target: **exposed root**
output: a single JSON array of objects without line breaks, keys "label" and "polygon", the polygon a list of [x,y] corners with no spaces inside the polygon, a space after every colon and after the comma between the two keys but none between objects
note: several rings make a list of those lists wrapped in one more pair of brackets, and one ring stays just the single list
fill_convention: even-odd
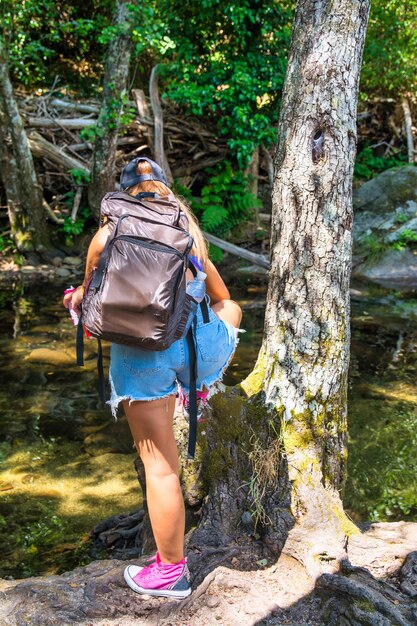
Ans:
[{"label": "exposed root", "polygon": [[[184,601],[175,602],[160,598],[136,595],[126,587],[122,575],[126,562],[113,561],[99,561],[60,576],[39,577],[20,581],[0,581],[0,624],[10,626],[51,626],[81,623],[93,626],[169,626],[204,626],[219,623],[223,626],[252,626],[264,624],[299,626],[306,624],[310,626],[414,626],[417,621],[417,523],[371,524],[361,536],[352,538],[348,543],[346,558],[341,561],[338,573],[325,573],[316,581],[308,575],[300,562],[284,553],[275,564],[268,568],[248,559],[247,546],[234,545],[226,549],[209,548],[205,551],[190,554],[191,569],[193,576],[193,594]],[[230,561],[230,565],[217,566],[220,561]],[[307,531],[304,537],[305,545],[310,544]]]}]

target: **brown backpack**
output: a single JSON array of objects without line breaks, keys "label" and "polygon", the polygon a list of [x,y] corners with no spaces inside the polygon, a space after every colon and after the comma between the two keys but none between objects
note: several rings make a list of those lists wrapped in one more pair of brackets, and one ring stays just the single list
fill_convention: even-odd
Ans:
[{"label": "brown backpack", "polygon": [[98,268],[94,271],[85,293],[82,308],[82,322],[89,333],[95,337],[152,351],[164,350],[184,335],[193,301],[186,293],[186,271],[188,267],[188,254],[194,241],[188,231],[188,220],[174,196],[157,197],[153,194],[141,194],[135,197],[123,192],[113,192],[104,197],[101,210],[102,218],[106,216],[112,229],[101,257]]},{"label": "brown backpack", "polygon": [[[192,383],[190,391],[190,432],[189,457],[193,458],[195,443],[193,407],[195,403],[195,423],[197,410],[195,397],[196,361],[192,329],[197,303],[186,292],[186,271],[189,267],[195,273],[194,265],[187,258],[194,241],[188,231],[188,220],[173,194],[161,197],[153,193],[141,193],[134,197],[124,192],[112,192],[104,196],[101,207],[101,218],[107,218],[111,231],[97,267],[93,272],[86,285],[77,337],[77,363],[82,364],[82,347],[83,327],[94,337],[151,351],[165,350],[175,341],[187,335],[191,355]],[[104,396],[104,380],[101,359],[101,345],[99,341],[99,374],[101,395]],[[203,318],[208,321],[207,304],[203,301]]]}]

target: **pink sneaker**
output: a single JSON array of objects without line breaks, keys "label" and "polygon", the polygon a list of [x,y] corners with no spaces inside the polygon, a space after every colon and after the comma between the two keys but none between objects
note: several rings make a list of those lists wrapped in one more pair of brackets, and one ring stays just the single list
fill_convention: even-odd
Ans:
[{"label": "pink sneaker", "polygon": [[177,599],[185,598],[191,594],[190,580],[190,576],[186,560],[185,558],[176,564],[168,564],[162,563],[158,551],[155,560],[149,566],[143,567],[132,565],[127,566],[124,571],[124,577],[126,582],[132,590],[138,593],[155,596],[171,597]]},{"label": "pink sneaker", "polygon": [[[200,423],[206,421],[203,417],[203,410],[207,403],[208,391],[205,392],[197,391],[197,421]],[[178,400],[180,405],[182,405],[182,408],[185,419],[189,420],[189,395],[184,393],[181,387]]]}]

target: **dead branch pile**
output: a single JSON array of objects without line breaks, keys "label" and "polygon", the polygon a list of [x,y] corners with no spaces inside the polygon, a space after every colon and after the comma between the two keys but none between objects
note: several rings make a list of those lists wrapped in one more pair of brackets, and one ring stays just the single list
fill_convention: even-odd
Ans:
[{"label": "dead branch pile", "polygon": [[[39,181],[43,188],[45,198],[57,217],[76,215],[82,196],[82,190],[87,185],[82,174],[88,175],[91,163],[94,137],[92,129],[97,122],[100,102],[92,100],[74,100],[49,94],[40,96],[18,94],[17,98],[21,114],[24,120],[31,151],[36,160],[36,165]],[[209,122],[204,122],[183,113],[180,108],[171,102],[163,101],[163,139],[165,154],[174,178],[187,188],[200,189],[207,177],[206,169],[224,160],[228,154],[227,139],[216,136],[215,125]],[[116,157],[116,175],[127,162],[141,154],[155,158],[156,126],[149,101],[141,90],[133,90],[129,120],[122,128],[118,141],[118,149]]]},{"label": "dead branch pile", "polygon": [[[68,214],[75,220],[79,206],[87,205],[86,194],[87,178],[81,175],[89,173],[93,149],[94,131],[100,108],[100,101],[91,99],[73,100],[57,92],[40,95],[16,93],[21,114],[24,120],[31,150],[36,160],[36,167],[50,217],[59,222]],[[215,122],[191,116],[174,103],[164,100],[159,104],[157,84],[150,82],[151,98],[147,98],[142,90],[132,90],[130,108],[132,114],[122,128],[119,138],[115,165],[117,175],[128,161],[141,154],[156,158],[158,154],[165,163],[169,175],[197,194],[207,180],[207,169],[223,161],[228,155],[227,138],[217,136]],[[412,125],[414,102],[379,99],[368,103],[358,114],[358,150],[367,145],[371,146],[374,155],[387,157],[402,154],[415,161],[417,152],[412,142],[417,130]],[[252,192],[258,193],[256,180],[264,182],[269,190],[273,181],[272,151],[262,146],[249,169],[255,184]]]},{"label": "dead branch pile", "polygon": [[358,129],[358,151],[366,145],[372,148],[375,157],[389,157],[403,155],[410,164],[417,161],[417,151],[414,147],[415,140],[417,135],[417,128],[413,126],[417,113],[415,102],[405,99],[399,101],[389,98],[377,98],[362,105],[357,117]]}]

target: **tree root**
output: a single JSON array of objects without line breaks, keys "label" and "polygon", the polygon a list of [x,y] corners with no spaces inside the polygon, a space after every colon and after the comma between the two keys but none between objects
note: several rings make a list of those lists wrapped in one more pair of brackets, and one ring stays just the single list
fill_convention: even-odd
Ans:
[{"label": "tree root", "polygon": [[363,619],[367,618],[370,624],[377,624],[381,615],[389,620],[387,623],[400,626],[409,626],[412,622],[412,609],[408,604],[407,599],[403,594],[389,590],[390,597],[386,598],[384,593],[386,585],[383,581],[377,581],[367,572],[360,569],[352,568],[349,577],[337,575],[324,574],[317,582],[317,587],[340,597],[349,603],[344,608],[344,613],[346,617],[352,613],[352,617],[357,619],[359,615],[358,608]]},{"label": "tree root", "polygon": [[[307,574],[300,560],[300,542],[295,556],[288,556],[288,549],[272,567],[264,568],[253,558],[260,546],[237,545],[216,547],[189,546],[189,561],[193,579],[193,595],[181,602],[135,594],[124,584],[123,573],[126,561],[99,561],[59,576],[38,577],[21,581],[0,581],[0,624],[7,626],[65,626],[76,623],[87,623],[92,626],[182,626],[191,624],[195,626],[218,623],[224,626],[234,626],[238,623],[250,626],[265,624],[300,626],[307,623],[311,626],[414,626],[417,622],[417,539],[417,524],[375,524],[368,526],[365,533],[348,541],[346,555],[336,573],[324,573],[316,580]],[[116,516],[98,526],[101,533],[111,533],[116,527],[123,537],[139,524],[140,511],[130,516]],[[309,547],[309,535],[306,528],[305,543]],[[300,540],[302,533],[299,528],[297,536]]]},{"label": "tree root", "polygon": [[93,554],[95,550],[106,550],[111,558],[126,560],[138,557],[142,552],[142,532],[144,513],[144,508],[126,515],[115,515],[101,522],[92,530],[90,535],[93,542]]}]

